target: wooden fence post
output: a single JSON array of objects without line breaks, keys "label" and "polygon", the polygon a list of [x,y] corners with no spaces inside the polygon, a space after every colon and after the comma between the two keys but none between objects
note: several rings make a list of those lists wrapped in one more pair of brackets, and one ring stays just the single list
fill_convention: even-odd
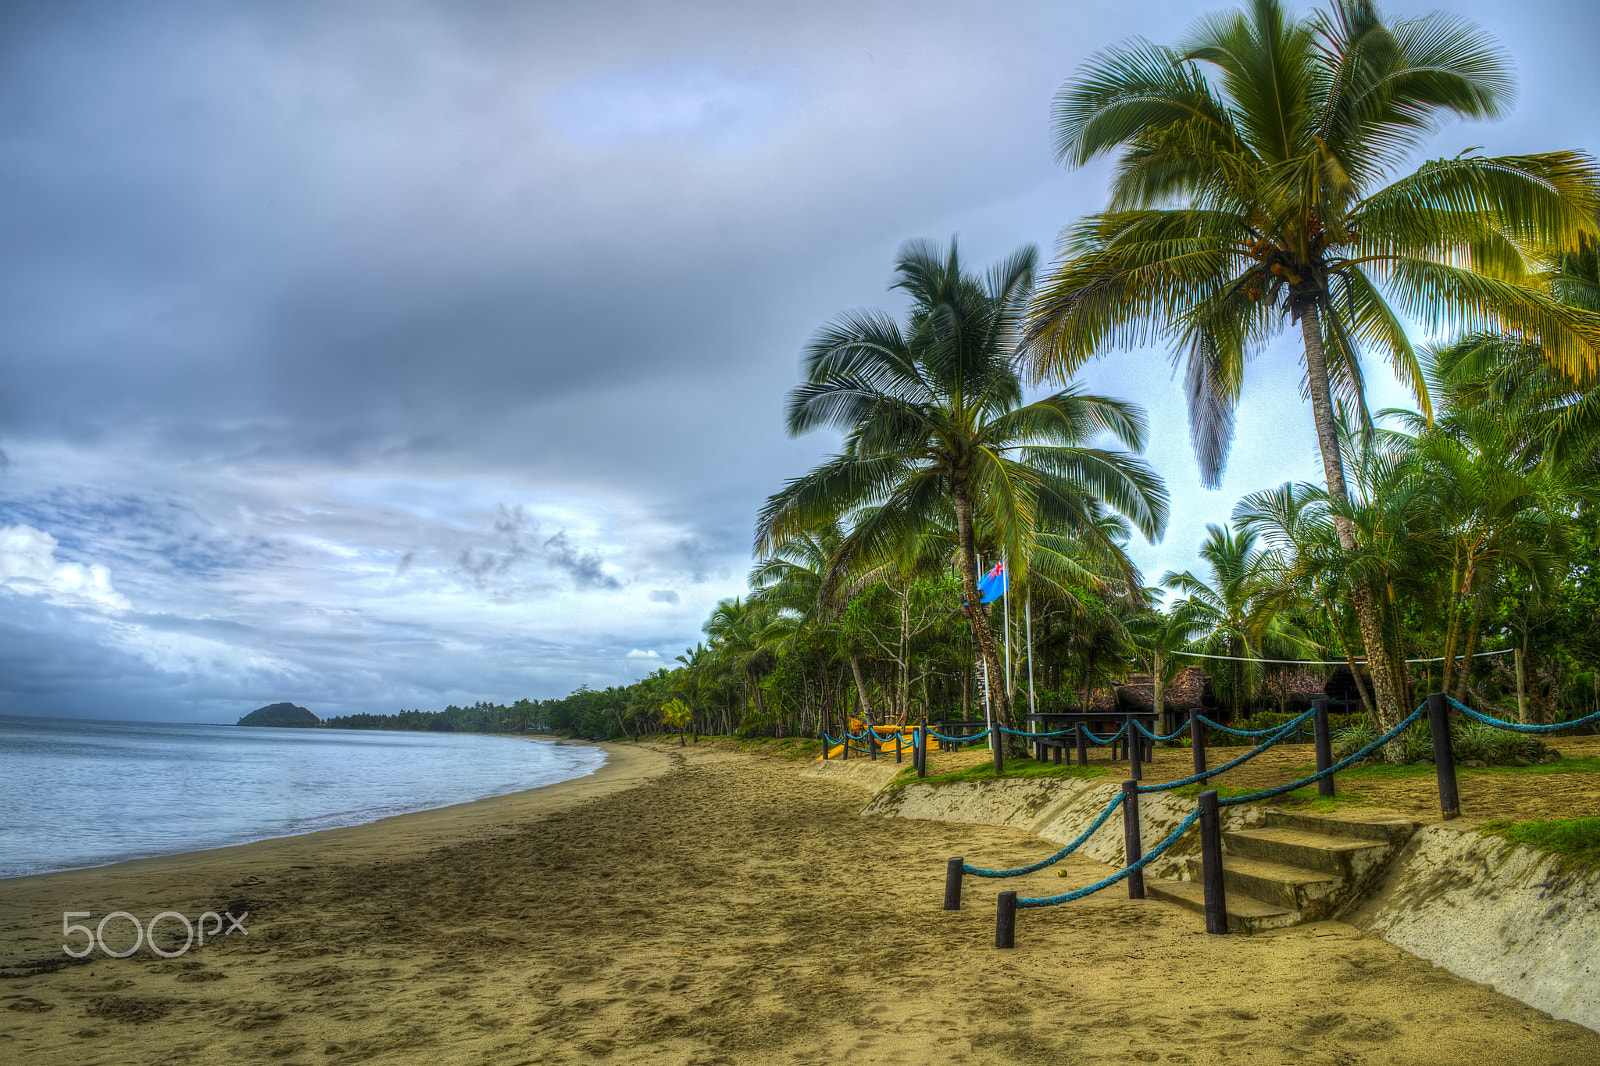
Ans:
[{"label": "wooden fence post", "polygon": [[1005,949],[1014,949],[1017,902],[1018,894],[1014,891],[999,892],[997,903],[996,948]]},{"label": "wooden fence post", "polygon": [[1189,730],[1190,734],[1194,769],[1195,774],[1203,773],[1207,770],[1206,757],[1206,739],[1203,725],[1199,720],[1199,710],[1190,710],[1189,715]]},{"label": "wooden fence post", "polygon": [[1074,726],[1074,732],[1075,736],[1077,765],[1082,766],[1088,766],[1087,747],[1084,724],[1080,723]]},{"label": "wooden fence post", "polygon": [[1218,794],[1215,789],[1201,793],[1199,799],[1201,834],[1201,857],[1207,934],[1225,934],[1229,932],[1227,917],[1223,871]]},{"label": "wooden fence post", "polygon": [[1427,710],[1433,744],[1441,814],[1443,820],[1452,820],[1460,815],[1460,808],[1451,741],[1449,718],[1450,710],[1448,698],[1442,693],[1432,693],[1427,698]]},{"label": "wooden fence post", "polygon": [[1130,774],[1132,779],[1136,781],[1141,778],[1141,769],[1142,737],[1138,732],[1134,716],[1130,713],[1126,720],[1126,729],[1124,745],[1124,750],[1128,755],[1130,762]]},{"label": "wooden fence post", "polygon": [[964,871],[964,858],[957,857],[947,859],[947,874],[943,909],[949,911],[959,910],[961,906],[961,900]]},{"label": "wooden fence post", "polygon": [[[1139,814],[1138,779],[1130,779],[1122,784],[1125,838],[1125,866],[1130,866],[1142,859],[1142,844]],[[1142,869],[1133,871],[1127,878],[1129,899],[1145,899],[1145,887]]]},{"label": "wooden fence post", "polygon": [[[1315,699],[1313,703],[1314,737],[1317,769],[1320,774],[1333,765],[1326,699]],[[1320,797],[1331,798],[1335,795],[1335,786],[1332,774],[1318,779],[1318,793]]]}]

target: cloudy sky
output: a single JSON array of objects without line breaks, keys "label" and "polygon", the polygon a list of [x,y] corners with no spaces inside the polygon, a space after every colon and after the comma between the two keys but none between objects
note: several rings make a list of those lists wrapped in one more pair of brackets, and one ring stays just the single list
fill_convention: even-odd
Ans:
[{"label": "cloudy sky", "polygon": [[[960,238],[965,259],[980,265],[1029,242],[1049,250],[1061,225],[1103,203],[1104,168],[1068,172],[1052,163],[1047,112],[1055,89],[1094,51],[1137,34],[1172,42],[1203,9],[1187,3],[480,2],[10,3],[0,17],[0,713],[220,721],[283,698],[331,714],[546,696],[636,679],[693,643],[712,604],[745,588],[754,511],[768,493],[833,449],[832,438],[786,439],[779,417],[806,336],[842,309],[900,306],[885,290],[897,246],[910,237]],[[1189,566],[1206,522],[1224,519],[1239,494],[1318,471],[1292,347],[1257,362],[1228,476],[1220,491],[1199,490],[1178,386],[1160,351],[1113,355],[1085,375],[1092,388],[1143,402],[1155,429],[1149,457],[1172,487],[1175,517],[1163,544],[1133,546],[1148,577]],[[1600,20],[1587,2],[1461,0],[1448,9],[1478,21],[1516,56],[1522,95],[1508,121],[1444,130],[1426,155],[1600,147],[1591,55]],[[1434,9],[1410,1],[1387,6],[1397,16]],[[1404,400],[1389,383],[1375,402]]]}]

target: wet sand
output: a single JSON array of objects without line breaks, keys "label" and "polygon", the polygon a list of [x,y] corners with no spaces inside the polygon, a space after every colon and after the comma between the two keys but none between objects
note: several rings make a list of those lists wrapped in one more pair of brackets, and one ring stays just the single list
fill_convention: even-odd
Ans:
[{"label": "wet sand", "polygon": [[[1195,914],[1112,890],[1074,905],[1020,915],[1016,951],[993,949],[993,884],[969,884],[966,910],[940,911],[944,857],[958,854],[996,866],[1034,859],[1051,847],[1016,830],[857,818],[884,767],[833,768],[689,748],[620,745],[600,775],[542,790],[323,834],[90,871],[0,882],[0,966],[28,975],[26,960],[59,959],[62,910],[184,911],[248,904],[248,935],[215,939],[173,961],[140,953],[0,981],[0,1061],[39,1063],[767,1063],[1452,1063],[1600,1064],[1600,1035],[1543,1014],[1335,922],[1254,937],[1206,937]],[[1066,880],[1046,871],[1004,885],[1040,896],[1099,879],[1105,867],[1071,859]]]}]

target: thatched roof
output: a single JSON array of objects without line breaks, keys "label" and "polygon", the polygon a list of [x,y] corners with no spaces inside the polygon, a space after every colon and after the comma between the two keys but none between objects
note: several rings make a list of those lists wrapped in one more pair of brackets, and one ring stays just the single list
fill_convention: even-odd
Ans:
[{"label": "thatched roof", "polygon": [[1304,708],[1309,708],[1313,700],[1324,697],[1327,693],[1325,677],[1319,672],[1309,667],[1294,667],[1267,673],[1263,679],[1262,688],[1264,696],[1272,700],[1285,699],[1288,703]]},{"label": "thatched roof", "polygon": [[[1197,667],[1190,666],[1183,669],[1174,680],[1166,685],[1163,692],[1164,711],[1179,712],[1204,709],[1208,676]],[[1150,674],[1132,674],[1115,691],[1118,701],[1126,708],[1143,711],[1153,710],[1154,704],[1154,683]]]},{"label": "thatched roof", "polygon": [[1095,691],[1090,698],[1088,708],[1083,707],[1081,699],[1075,700],[1068,704],[1067,709],[1074,712],[1083,712],[1112,714],[1116,711],[1118,706],[1115,690],[1103,688]]}]

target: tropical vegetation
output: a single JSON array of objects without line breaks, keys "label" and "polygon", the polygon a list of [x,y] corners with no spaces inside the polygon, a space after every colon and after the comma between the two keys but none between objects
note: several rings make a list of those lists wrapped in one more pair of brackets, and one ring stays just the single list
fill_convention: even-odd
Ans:
[{"label": "tropical vegetation", "polygon": [[[849,311],[822,325],[806,345],[784,417],[789,434],[836,433],[837,452],[778,487],[758,513],[748,590],[715,605],[695,646],[636,684],[471,711],[479,725],[606,738],[660,731],[775,736],[836,735],[852,721],[880,724],[988,716],[1018,726],[1025,711],[1100,706],[1113,686],[1139,673],[1159,708],[1186,667],[1204,667],[1210,712],[1248,722],[1279,720],[1337,668],[1353,690],[1348,736],[1377,736],[1432,690],[1536,723],[1600,709],[1600,169],[1576,150],[1416,159],[1446,119],[1495,119],[1506,112],[1514,89],[1509,58],[1476,28],[1445,14],[1390,21],[1366,0],[1339,0],[1301,17],[1274,0],[1250,0],[1243,9],[1203,19],[1178,46],[1133,42],[1100,53],[1062,87],[1053,119],[1059,158],[1073,167],[1110,157],[1109,202],[1063,230],[1060,257],[1041,278],[1037,252],[1025,247],[978,273],[949,245],[910,240],[896,258],[891,285],[905,312]],[[1147,584],[1126,551],[1131,537],[1160,538],[1167,522],[1167,489],[1141,457],[1152,433],[1136,402],[1090,392],[1075,376],[1091,360],[1163,346],[1184,372],[1192,445],[1205,485],[1219,484],[1249,363],[1291,331],[1322,464],[1322,480],[1262,486],[1214,517],[1193,567]],[[1372,412],[1366,398],[1373,358],[1411,391],[1410,409]],[[1003,561],[1009,592],[996,603],[979,584]],[[1422,741],[1410,736],[1390,747],[1398,762]],[[467,720],[453,707],[426,729]]]}]

